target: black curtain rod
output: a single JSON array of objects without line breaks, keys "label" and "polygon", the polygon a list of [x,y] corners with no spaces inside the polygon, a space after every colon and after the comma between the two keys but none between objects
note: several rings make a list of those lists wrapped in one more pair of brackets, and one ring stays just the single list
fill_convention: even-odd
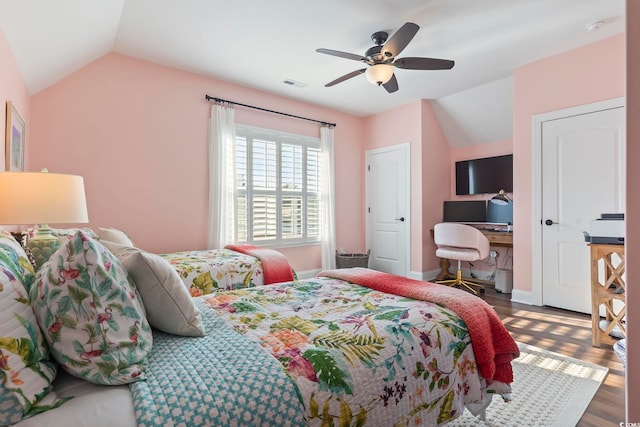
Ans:
[{"label": "black curtain rod", "polygon": [[301,119],[318,123],[322,125],[326,125],[334,127],[337,125],[334,123],[327,122],[308,118],[290,114],[276,111],[254,106],[249,105],[214,97],[208,96],[210,95],[205,95],[205,98],[207,101],[212,100],[216,102],[228,103],[258,110],[267,112],[286,116],[294,118]]}]

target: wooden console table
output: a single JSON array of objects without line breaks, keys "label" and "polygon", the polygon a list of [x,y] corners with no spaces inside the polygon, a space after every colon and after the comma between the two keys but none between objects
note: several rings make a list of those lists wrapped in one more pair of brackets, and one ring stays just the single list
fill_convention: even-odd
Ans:
[{"label": "wooden console table", "polygon": [[[491,246],[513,247],[513,232],[509,232],[485,230],[479,229],[488,239]],[[449,259],[441,258],[440,263],[441,271],[435,280],[445,280],[453,276],[449,271],[450,265]],[[471,281],[482,284],[494,285],[493,281],[482,280],[474,278]],[[431,230],[431,235],[433,239],[433,230]]]},{"label": "wooden console table", "polygon": [[[626,330],[624,320],[626,309],[624,305],[626,284],[623,277],[625,270],[625,260],[624,245],[608,244],[589,244],[591,265],[591,289],[592,307],[591,311],[592,325],[592,345],[599,347],[601,343],[612,345],[618,340],[611,336],[612,332],[622,334],[621,338],[626,337]],[[601,306],[605,311],[605,317],[601,320],[600,313]],[[615,301],[622,301],[616,306],[621,307],[616,313]],[[617,264],[612,257],[615,254],[619,260]],[[601,282],[600,278],[600,272],[604,274]]]}]

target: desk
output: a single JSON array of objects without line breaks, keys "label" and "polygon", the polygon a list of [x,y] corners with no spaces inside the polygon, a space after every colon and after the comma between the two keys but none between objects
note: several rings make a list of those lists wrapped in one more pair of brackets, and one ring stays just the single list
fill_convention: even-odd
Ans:
[{"label": "desk", "polygon": [[[488,239],[491,246],[513,247],[513,232],[506,232],[486,230],[479,229]],[[453,275],[449,271],[450,263],[449,259],[441,258],[440,265],[441,271],[435,280],[445,280]],[[477,283],[494,285],[494,281],[486,281],[473,278],[472,281]],[[431,235],[433,239],[433,230],[431,230]]]},{"label": "desk", "polygon": [[488,239],[491,246],[513,247],[513,233],[511,232],[494,231],[484,230],[480,230]]},{"label": "desk", "polygon": [[[624,292],[626,285],[623,275],[625,271],[625,258],[624,245],[606,244],[592,244],[588,245],[590,249],[591,271],[591,285],[592,307],[591,315],[592,321],[592,345],[599,347],[601,343],[612,345],[618,340],[609,335],[614,329],[624,337],[626,333],[624,319],[626,312],[624,304],[625,300],[625,294],[615,292],[620,286]],[[621,301],[622,308],[616,312],[615,301]],[[600,310],[603,306],[605,311],[605,318],[601,321]],[[618,261],[611,256],[615,254]],[[602,272],[602,281],[599,280]]]}]

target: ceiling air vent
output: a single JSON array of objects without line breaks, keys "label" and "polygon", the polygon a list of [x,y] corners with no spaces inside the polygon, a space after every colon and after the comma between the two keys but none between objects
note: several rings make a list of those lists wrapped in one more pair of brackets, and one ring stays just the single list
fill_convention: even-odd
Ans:
[{"label": "ceiling air vent", "polygon": [[299,88],[302,88],[307,86],[307,84],[293,80],[294,79],[285,79],[282,83],[286,84],[287,85]]}]

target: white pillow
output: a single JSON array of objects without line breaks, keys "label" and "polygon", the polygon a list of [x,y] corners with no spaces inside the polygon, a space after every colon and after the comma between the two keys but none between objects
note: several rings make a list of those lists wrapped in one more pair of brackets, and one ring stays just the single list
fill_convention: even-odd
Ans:
[{"label": "white pillow", "polygon": [[117,244],[131,247],[135,246],[131,240],[126,233],[118,229],[112,228],[101,228],[101,226],[98,230],[98,236],[99,240],[104,241],[112,242]]},{"label": "white pillow", "polygon": [[152,326],[164,332],[176,335],[187,336],[204,336],[205,330],[202,323],[201,314],[176,271],[168,262],[158,255],[141,250],[137,248],[114,244],[109,242],[103,242],[108,249],[115,255],[128,272],[142,298],[146,311],[147,319]]}]

